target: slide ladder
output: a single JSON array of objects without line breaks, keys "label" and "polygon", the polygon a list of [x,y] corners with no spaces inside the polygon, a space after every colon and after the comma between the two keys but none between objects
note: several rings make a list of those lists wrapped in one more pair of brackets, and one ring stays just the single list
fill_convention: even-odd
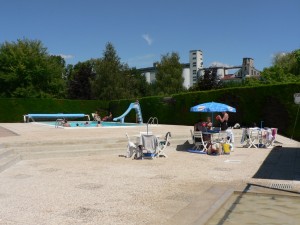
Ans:
[{"label": "slide ladder", "polygon": [[112,119],[114,120],[112,121],[118,121],[118,120],[122,123],[124,123],[124,120],[127,114],[133,109],[136,111],[136,115],[138,123],[142,124],[143,122],[142,114],[141,112],[141,108],[139,103],[131,103],[126,111],[120,116]]}]

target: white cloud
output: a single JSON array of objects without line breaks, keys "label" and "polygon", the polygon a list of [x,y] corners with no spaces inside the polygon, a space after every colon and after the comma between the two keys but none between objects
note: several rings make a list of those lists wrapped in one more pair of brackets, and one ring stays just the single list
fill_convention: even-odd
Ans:
[{"label": "white cloud", "polygon": [[65,59],[71,59],[75,57],[72,55],[58,54],[60,56]]},{"label": "white cloud", "polygon": [[150,36],[151,35],[146,34],[143,34],[142,37],[147,43],[150,47],[151,44],[152,46],[153,40]]}]

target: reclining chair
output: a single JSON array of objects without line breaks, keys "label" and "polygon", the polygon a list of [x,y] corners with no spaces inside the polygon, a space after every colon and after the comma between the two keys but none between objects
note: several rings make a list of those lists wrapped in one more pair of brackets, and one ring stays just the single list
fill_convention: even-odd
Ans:
[{"label": "reclining chair", "polygon": [[128,141],[126,154],[126,158],[131,158],[136,156],[137,152],[137,148],[136,144],[133,143],[130,139],[129,135],[126,132],[126,136]]},{"label": "reclining chair", "polygon": [[165,139],[159,142],[159,147],[156,155],[157,159],[159,157],[166,157],[167,159],[167,156],[165,152],[164,152],[168,145],[169,146],[170,144],[171,132],[167,132],[165,136]]},{"label": "reclining chair", "polygon": [[141,136],[142,140],[142,144],[143,145],[139,146],[139,150],[142,156],[142,160],[144,158],[148,158],[152,159],[157,155],[158,147],[158,140],[156,136],[148,134],[149,135],[143,135]]}]

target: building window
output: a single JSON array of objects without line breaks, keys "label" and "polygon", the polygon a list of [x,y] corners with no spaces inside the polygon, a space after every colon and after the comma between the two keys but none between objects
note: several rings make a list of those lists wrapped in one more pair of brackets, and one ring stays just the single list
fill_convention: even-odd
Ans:
[{"label": "building window", "polygon": [[193,52],[193,55],[196,55],[196,52]]},{"label": "building window", "polygon": [[193,57],[193,60],[196,60],[196,57]]}]

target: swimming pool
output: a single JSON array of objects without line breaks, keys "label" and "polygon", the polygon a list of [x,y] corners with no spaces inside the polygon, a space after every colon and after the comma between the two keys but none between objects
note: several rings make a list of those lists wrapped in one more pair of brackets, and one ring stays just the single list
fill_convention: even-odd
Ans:
[{"label": "swimming pool", "polygon": [[[100,125],[99,126],[97,121],[68,121],[71,127],[75,128],[76,127],[88,128],[105,127],[121,127],[136,126],[140,126],[144,124],[130,123],[126,123],[112,122],[102,121]],[[56,121],[42,121],[40,122],[34,122],[35,124],[46,125],[55,127],[56,123]]]}]

